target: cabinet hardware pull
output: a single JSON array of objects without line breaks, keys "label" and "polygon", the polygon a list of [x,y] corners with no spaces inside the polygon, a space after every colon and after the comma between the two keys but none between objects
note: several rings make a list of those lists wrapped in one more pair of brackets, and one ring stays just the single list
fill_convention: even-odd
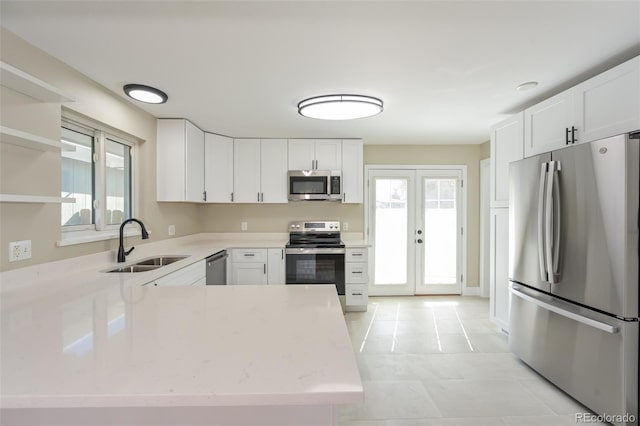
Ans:
[{"label": "cabinet hardware pull", "polygon": [[570,132],[569,128],[565,128],[566,133],[565,138],[565,145],[569,145],[570,142],[569,137],[569,132]]},{"label": "cabinet hardware pull", "polygon": [[266,273],[266,264],[263,264],[263,269],[265,275]]},{"label": "cabinet hardware pull", "polygon": [[206,191],[204,191],[203,194],[203,201],[207,201]]},{"label": "cabinet hardware pull", "polygon": [[572,144],[574,144],[578,141],[577,140],[575,137],[575,131],[577,130],[573,125],[571,128],[571,136]]},{"label": "cabinet hardware pull", "polygon": [[352,253],[352,256],[363,256],[363,253]]},{"label": "cabinet hardware pull", "polygon": [[284,249],[281,249],[281,260],[284,260]]},{"label": "cabinet hardware pull", "polygon": [[352,293],[353,296],[362,296],[362,293]]},{"label": "cabinet hardware pull", "polygon": [[234,200],[234,194],[232,191],[230,195],[231,199],[231,202],[235,201]]},{"label": "cabinet hardware pull", "polygon": [[251,253],[245,253],[244,256],[247,257],[252,257],[256,255],[252,253]]},{"label": "cabinet hardware pull", "polygon": [[353,271],[350,273],[355,274],[361,274],[364,272],[360,271]]},{"label": "cabinet hardware pull", "polygon": [[260,202],[260,194],[258,191],[257,196],[257,201]]}]

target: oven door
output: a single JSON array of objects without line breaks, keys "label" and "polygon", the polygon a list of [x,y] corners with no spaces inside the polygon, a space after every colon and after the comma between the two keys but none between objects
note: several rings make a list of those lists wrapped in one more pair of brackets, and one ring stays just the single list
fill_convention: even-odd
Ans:
[{"label": "oven door", "polygon": [[286,256],[286,284],[335,284],[339,295],[345,295],[345,249],[325,248],[326,249],[318,248],[309,249],[301,248],[288,248],[285,250]]}]

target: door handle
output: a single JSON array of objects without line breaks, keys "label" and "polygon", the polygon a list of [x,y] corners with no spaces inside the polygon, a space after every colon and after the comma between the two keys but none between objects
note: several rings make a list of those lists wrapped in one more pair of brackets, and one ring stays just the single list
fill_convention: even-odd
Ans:
[{"label": "door handle", "polygon": [[546,282],[548,279],[547,274],[547,270],[545,262],[545,252],[544,225],[545,199],[544,197],[548,163],[542,163],[541,168],[539,182],[538,205],[538,255],[540,274],[541,279]]},{"label": "door handle", "polygon": [[530,296],[514,288],[509,288],[512,294],[522,299],[532,303],[539,307],[584,324],[606,332],[612,334],[618,333],[619,328],[590,318],[585,317],[576,313],[568,311],[559,307]]},{"label": "door handle", "polygon": [[560,163],[557,161],[549,161],[547,175],[550,180],[546,185],[545,204],[545,256],[547,268],[547,281],[552,284],[557,284],[560,280],[560,276],[558,272],[560,225],[559,208],[560,200],[558,178],[557,173],[560,169]]}]

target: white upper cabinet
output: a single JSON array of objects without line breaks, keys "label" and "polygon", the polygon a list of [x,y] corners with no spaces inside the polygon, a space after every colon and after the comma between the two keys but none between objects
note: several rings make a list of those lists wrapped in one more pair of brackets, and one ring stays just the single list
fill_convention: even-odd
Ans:
[{"label": "white upper cabinet", "polygon": [[287,173],[288,169],[287,162],[287,139],[261,139],[261,202],[268,203],[288,203],[287,178]]},{"label": "white upper cabinet", "polygon": [[323,170],[340,171],[342,168],[342,140],[316,140],[315,145],[315,149],[316,169]]},{"label": "white upper cabinet", "polygon": [[[576,129],[571,126],[573,111],[573,96],[571,90],[568,90],[552,97],[529,108],[524,111],[524,152],[527,157],[546,152],[562,147],[569,143],[575,135]],[[573,129],[573,137],[571,133]]]},{"label": "white upper cabinet", "polygon": [[525,110],[525,156],[530,156],[560,148],[571,144],[588,142],[640,129],[640,56],[626,62]]},{"label": "white upper cabinet", "polygon": [[200,202],[204,201],[204,132],[187,120],[183,119],[158,119],[157,124],[157,201],[185,201]]},{"label": "white upper cabinet", "polygon": [[640,129],[640,57],[637,57],[580,84],[574,88],[575,125],[579,130],[578,137],[579,142],[588,142]]},{"label": "white upper cabinet", "polygon": [[363,140],[342,140],[342,175],[341,182],[343,197],[343,203],[363,203]]},{"label": "white upper cabinet", "polygon": [[340,171],[342,168],[342,141],[331,139],[320,139],[316,140],[308,139],[289,139],[288,144],[289,151],[288,156],[288,170],[329,170]]},{"label": "white upper cabinet", "polygon": [[523,158],[523,139],[524,113],[520,112],[491,128],[491,169],[490,179],[491,207],[508,207],[509,175],[509,163],[519,160]]},{"label": "white upper cabinet", "polygon": [[283,139],[234,139],[234,146],[233,201],[241,203],[256,203],[260,202],[271,203],[288,203],[286,186],[287,166],[287,141]]},{"label": "white upper cabinet", "polygon": [[260,201],[260,180],[261,176],[260,139],[234,139],[234,146],[233,201],[241,203],[255,203]]},{"label": "white upper cabinet", "polygon": [[288,139],[288,170],[311,170],[315,169],[315,140],[311,139]]},{"label": "white upper cabinet", "polygon": [[205,183],[206,201],[210,202],[223,203],[232,201],[234,160],[233,147],[233,139],[231,138],[209,133],[205,133]]}]

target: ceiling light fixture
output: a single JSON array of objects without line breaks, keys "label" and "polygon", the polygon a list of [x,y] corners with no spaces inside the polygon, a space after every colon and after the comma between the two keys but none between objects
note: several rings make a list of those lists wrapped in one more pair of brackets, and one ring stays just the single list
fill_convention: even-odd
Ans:
[{"label": "ceiling light fixture", "polygon": [[359,95],[325,95],[306,99],[298,103],[298,111],[300,115],[311,118],[330,120],[348,120],[369,117],[378,114],[383,111],[383,101],[374,97]]},{"label": "ceiling light fixture", "polygon": [[168,99],[167,94],[160,90],[149,86],[138,84],[128,84],[123,87],[124,92],[130,97],[134,99],[142,102],[154,104],[158,104],[165,103]]},{"label": "ceiling light fixture", "polygon": [[537,87],[538,83],[539,82],[533,81],[529,81],[531,82],[526,82],[521,84],[518,86],[517,86],[516,90],[520,91],[524,91],[533,89],[533,88]]}]

